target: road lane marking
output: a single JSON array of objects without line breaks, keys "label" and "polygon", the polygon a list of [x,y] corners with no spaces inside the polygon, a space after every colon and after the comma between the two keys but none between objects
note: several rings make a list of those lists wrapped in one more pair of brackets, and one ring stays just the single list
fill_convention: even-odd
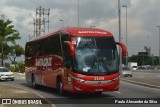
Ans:
[{"label": "road lane marking", "polygon": [[156,88],[153,88],[140,85],[132,83],[124,82],[126,81],[120,81],[123,83],[136,86],[146,88],[154,90],[160,90],[160,89]]},{"label": "road lane marking", "polygon": [[[127,81],[132,83],[136,83],[143,86],[148,86],[153,87],[160,88],[160,86],[156,85],[154,85],[146,83],[136,81],[130,80],[126,80]],[[124,81],[125,81],[125,80],[124,80]]]}]

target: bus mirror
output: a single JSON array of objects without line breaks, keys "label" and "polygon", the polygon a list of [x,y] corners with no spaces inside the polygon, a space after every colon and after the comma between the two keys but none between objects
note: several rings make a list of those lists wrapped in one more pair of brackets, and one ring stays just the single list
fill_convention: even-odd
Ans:
[{"label": "bus mirror", "polygon": [[75,54],[75,49],[73,44],[69,41],[64,41],[64,43],[69,45],[70,49],[70,56],[74,56]]},{"label": "bus mirror", "polygon": [[126,46],[122,43],[118,42],[116,42],[116,45],[119,45],[121,47],[122,51],[122,55],[125,56],[126,56],[127,50]]}]

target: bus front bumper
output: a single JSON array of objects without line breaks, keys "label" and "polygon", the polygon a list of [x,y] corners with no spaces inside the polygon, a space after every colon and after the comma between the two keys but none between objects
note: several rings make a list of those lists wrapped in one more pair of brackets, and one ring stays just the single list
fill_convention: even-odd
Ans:
[{"label": "bus front bumper", "polygon": [[90,93],[94,92],[92,93],[99,92],[114,91],[118,91],[119,89],[119,78],[118,80],[112,81],[111,80],[107,81],[89,81],[82,83],[84,82],[73,81],[73,91],[76,92],[81,92],[79,93],[83,92],[81,93],[86,92],[92,92]]}]

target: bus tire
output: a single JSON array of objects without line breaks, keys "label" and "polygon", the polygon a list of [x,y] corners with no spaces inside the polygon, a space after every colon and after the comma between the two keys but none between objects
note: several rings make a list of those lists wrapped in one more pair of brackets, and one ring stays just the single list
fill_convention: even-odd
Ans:
[{"label": "bus tire", "polygon": [[36,83],[34,74],[32,74],[32,87],[36,89],[37,88],[38,88],[37,84]]},{"label": "bus tire", "polygon": [[60,95],[64,95],[63,84],[60,78],[58,78],[57,81],[57,90]]}]

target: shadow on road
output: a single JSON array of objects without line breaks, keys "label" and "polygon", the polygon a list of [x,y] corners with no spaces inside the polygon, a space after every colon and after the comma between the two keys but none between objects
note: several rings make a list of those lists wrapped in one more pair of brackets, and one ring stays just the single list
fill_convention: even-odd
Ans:
[{"label": "shadow on road", "polygon": [[94,98],[92,99],[96,98],[97,100],[97,96],[99,98],[105,98],[103,97],[110,98],[114,98],[114,96],[112,96],[109,94],[103,94],[102,92],[102,95],[97,94],[93,93],[77,93],[65,92],[65,95],[62,96],[58,94],[57,90],[54,88],[47,87],[43,86],[38,86],[38,88],[34,89],[31,84],[25,83],[21,83],[21,85],[22,85],[29,88],[43,92],[51,94],[54,94],[54,96],[62,98],[64,97],[65,98],[74,98],[83,99],[87,99]]}]

